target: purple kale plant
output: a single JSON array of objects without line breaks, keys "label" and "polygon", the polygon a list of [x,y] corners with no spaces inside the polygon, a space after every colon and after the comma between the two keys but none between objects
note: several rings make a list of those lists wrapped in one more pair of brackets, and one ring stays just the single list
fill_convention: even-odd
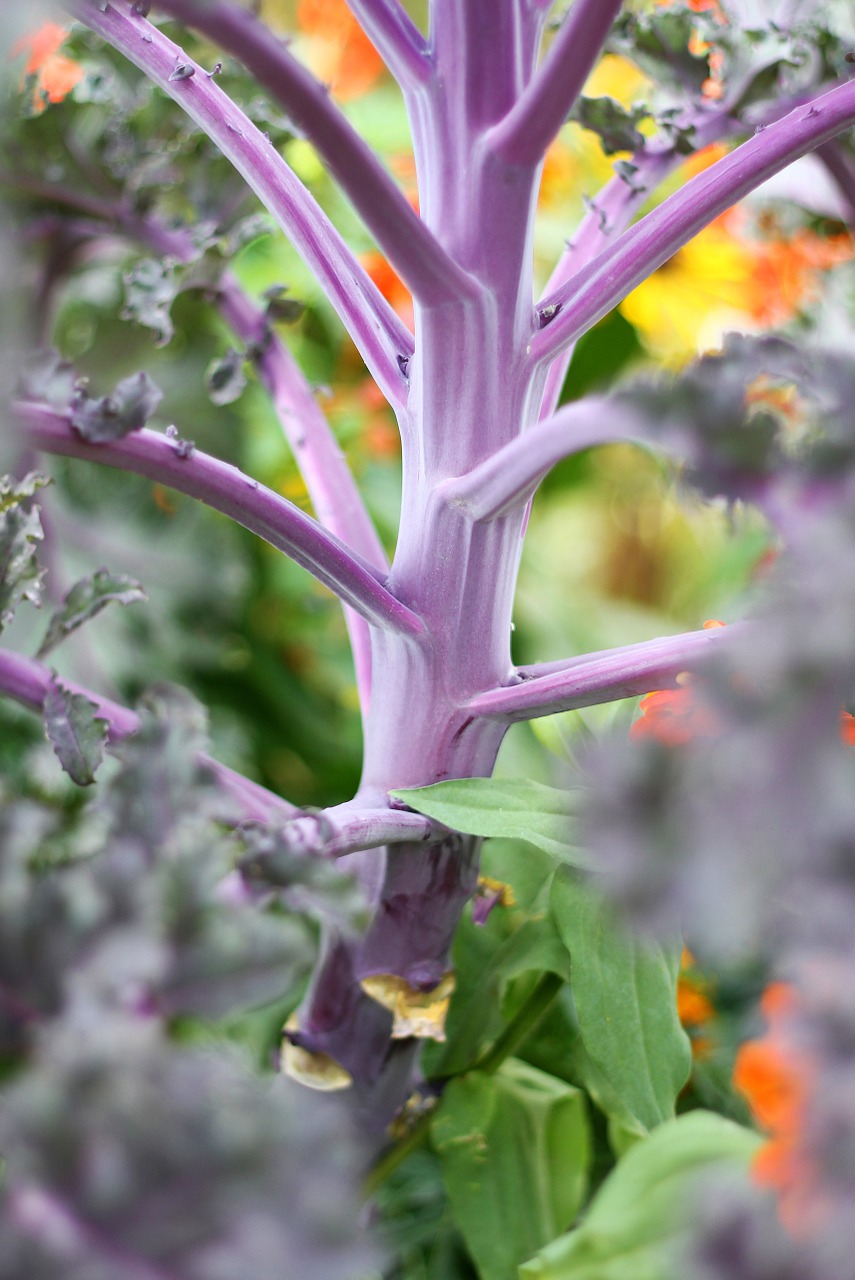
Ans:
[{"label": "purple kale plant", "polygon": [[[17,724],[0,819],[1,1276],[227,1280],[247,1276],[606,1280],[793,1276],[831,1280],[851,1274],[855,1130],[853,759],[839,722],[855,696],[855,392],[851,274],[781,335],[734,336],[686,369],[576,394],[573,354],[601,320],[720,215],[810,153],[836,192],[839,223],[855,221],[855,29],[847,0],[648,4],[577,0],[563,13],[548,0],[428,0],[347,0],[401,92],[415,154],[418,212],[330,94],[257,7],[232,0],[71,0],[57,8],[82,71],[71,98],[44,111],[38,93],[7,143],[9,314],[25,317],[7,342],[9,473],[0,490],[0,629],[48,599],[54,610],[33,655],[0,648],[0,691],[42,717],[51,749],[74,786],[51,774],[43,746]],[[222,513],[306,571],[342,602],[364,740],[360,779],[347,800],[303,807],[212,757],[200,705],[172,685],[156,684],[136,709],[44,660],[114,603],[144,611],[145,587],[131,575],[98,567],[62,590],[62,486],[73,488],[83,462],[134,474]],[[777,554],[735,623],[522,666],[511,655],[515,587],[533,497],[558,464],[617,441],[660,452],[686,488],[730,510],[761,512]],[[55,344],[53,319],[91,262],[125,281],[122,311],[167,347],[187,314],[213,308],[229,337],[205,375],[211,401],[225,411],[253,379],[270,399],[315,514],[205,448],[196,417],[159,426],[183,393],[128,365],[109,328],[91,382]],[[311,384],[283,334],[307,309],[282,286],[255,298],[229,260],[259,235],[259,203],[310,272],[399,425],[402,507],[391,558]],[[773,1194],[747,1173],[761,1141],[730,1082],[696,1068],[676,1009],[682,934],[703,963],[741,975],[740,1035],[763,982],[783,979],[797,994],[787,1029],[793,1060],[808,1063],[791,1159]],[[559,787],[490,777],[510,725],[678,687],[706,728],[679,743],[618,729],[575,753]],[[598,136],[605,155],[621,155],[536,297],[532,238],[544,155],[568,117]],[[333,220],[342,200],[412,297],[413,328],[391,307]],[[583,91],[604,50],[631,60],[650,77],[649,100],[629,110]],[[291,139],[308,143],[335,195],[326,208],[281,155]],[[28,312],[14,309],[27,281],[20,244],[42,246],[39,282]],[[674,189],[682,163],[714,142],[722,153]],[[220,585],[214,551],[202,591],[214,610]],[[43,455],[59,457],[57,487],[43,476]],[[267,1071],[282,1024],[281,1075]],[[480,871],[485,838],[501,851]]]}]

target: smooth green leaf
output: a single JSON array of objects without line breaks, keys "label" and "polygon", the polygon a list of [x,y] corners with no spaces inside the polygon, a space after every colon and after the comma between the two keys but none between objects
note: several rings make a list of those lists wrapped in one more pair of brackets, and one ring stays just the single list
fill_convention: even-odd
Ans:
[{"label": "smooth green leaf", "polygon": [[443,1177],[455,1218],[475,1262],[481,1280],[514,1280],[519,1264],[571,1222],[585,1194],[590,1153],[590,1139],[583,1095],[577,1088],[512,1058],[494,1076],[476,1072],[450,1081],[431,1127],[432,1142],[442,1161]]},{"label": "smooth green leaf", "polygon": [[42,658],[51,651],[72,632],[97,614],[110,603],[127,604],[147,599],[145,591],[139,581],[122,574],[113,574],[102,568],[82,579],[70,589],[51,619],[43,641],[36,656]]},{"label": "smooth green leaf", "polygon": [[432,1075],[453,1075],[466,1070],[476,1062],[488,1045],[496,1039],[503,1029],[503,1001],[506,990],[513,979],[534,972],[555,972],[566,980],[569,976],[569,958],[552,922],[547,918],[527,920],[499,946],[481,967],[456,965],[457,986],[450,1005],[446,1023],[446,1045],[427,1050],[428,1069]]},{"label": "smooth green leaf", "polygon": [[414,809],[458,831],[474,835],[523,839],[570,865],[580,867],[588,866],[586,854],[574,844],[574,793],[569,789],[558,789],[523,779],[494,779],[455,779],[422,788],[391,791],[391,796],[404,801]]},{"label": "smooth green leaf", "polygon": [[676,987],[681,951],[679,940],[669,944],[630,935],[617,919],[609,903],[588,884],[561,868],[551,886],[552,918],[571,956],[573,994],[585,1050],[630,1114],[648,1130],[673,1116],[676,1097],[689,1075],[691,1063],[690,1043],[677,1017]]},{"label": "smooth green leaf", "polygon": [[693,1194],[705,1183],[732,1183],[745,1174],[747,1165],[762,1140],[756,1134],[712,1113],[696,1111],[672,1120],[629,1149],[597,1193],[581,1226],[550,1244],[518,1271],[522,1280],[681,1280],[681,1270],[674,1270],[681,1243],[685,1238]]},{"label": "smooth green leaf", "polygon": [[47,735],[62,766],[76,784],[83,786],[93,783],[96,771],[103,757],[103,749],[107,739],[107,723],[95,715],[97,708],[89,699],[66,688],[54,677],[45,695],[43,710]]}]

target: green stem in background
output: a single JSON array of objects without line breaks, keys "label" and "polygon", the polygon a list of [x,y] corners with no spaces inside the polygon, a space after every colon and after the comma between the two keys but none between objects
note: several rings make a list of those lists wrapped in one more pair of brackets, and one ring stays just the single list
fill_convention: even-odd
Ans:
[{"label": "green stem in background", "polygon": [[[528,999],[510,1021],[494,1043],[470,1069],[493,1075],[505,1060],[519,1049],[544,1017],[564,983],[564,979],[555,973],[548,972],[542,975]],[[400,1141],[386,1150],[368,1172],[363,1184],[365,1199],[371,1199],[394,1171],[415,1151],[419,1148],[427,1135],[436,1109],[432,1107],[420,1115]]]},{"label": "green stem in background", "polygon": [[528,999],[509,1022],[492,1046],[476,1063],[472,1069],[493,1075],[508,1057],[513,1056],[517,1049],[521,1047],[545,1015],[564,983],[564,979],[555,973],[547,972],[542,975]]}]

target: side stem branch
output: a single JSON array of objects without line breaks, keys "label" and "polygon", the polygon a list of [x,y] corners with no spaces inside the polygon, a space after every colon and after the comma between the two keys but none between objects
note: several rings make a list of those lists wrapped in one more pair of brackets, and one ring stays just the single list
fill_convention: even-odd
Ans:
[{"label": "side stem branch", "polygon": [[542,300],[541,309],[554,309],[556,317],[534,335],[530,357],[536,366],[546,364],[608,312],[711,221],[774,174],[855,123],[855,80],[814,98],[767,127],[693,179],[628,230],[564,285]]},{"label": "side stem branch", "polygon": [[539,423],[510,442],[463,477],[446,482],[443,491],[448,503],[461,509],[474,521],[493,520],[528,502],[549,470],[564,458],[592,447],[619,441],[631,441],[648,446],[642,421],[637,421],[627,407],[600,397],[590,397],[564,407],[552,417]]},{"label": "side stem branch", "polygon": [[479,694],[465,708],[467,716],[475,715],[510,723],[639,695],[675,685],[677,675],[708,654],[710,646],[724,642],[722,638],[735,633],[736,626],[691,632],[573,658],[564,662],[518,669],[521,683]]},{"label": "side stem branch", "polygon": [[563,124],[591,72],[613,23],[622,6],[622,0],[577,0],[533,80],[504,118],[489,134],[489,144],[507,163],[524,165],[537,164]]},{"label": "side stem branch", "polygon": [[[133,63],[180,105],[228,158],[276,220],[318,280],[384,394],[395,407],[402,408],[407,387],[397,357],[410,357],[413,347],[412,336],[393,311],[312,196],[267,139],[203,69],[195,65],[182,50],[146,19],[132,13],[124,0],[117,0],[103,11],[94,0],[67,0],[71,12]],[[177,80],[170,78],[179,64],[192,68],[193,74]]]},{"label": "side stem branch", "polygon": [[346,548],[339,540],[298,508],[237,469],[198,450],[181,450],[166,436],[145,428],[115,442],[92,444],[78,435],[66,417],[46,405],[19,402],[14,408],[32,446],[45,452],[88,460],[140,474],[197,499],[229,516],[293,559],[375,626],[416,637],[424,633],[423,622],[382,585],[382,573]]},{"label": "side stem branch", "polygon": [[391,73],[405,89],[425,82],[430,76],[429,52],[423,36],[397,0],[347,0],[348,5],[375,46]]},{"label": "side stem branch", "polygon": [[[299,809],[255,783],[202,753],[198,758],[215,776],[225,792],[239,804],[242,818],[265,822],[287,819],[300,813]],[[8,650],[0,649],[0,693],[40,714],[53,678],[51,669],[39,661]],[[116,742],[132,735],[140,726],[139,716],[127,708],[71,681],[63,681],[73,693],[81,694],[94,704],[97,716],[106,722],[109,741]]]},{"label": "side stem branch", "polygon": [[160,0],[160,7],[179,20],[199,30],[238,58],[282,107],[317,150],[384,253],[412,293],[425,303],[437,303],[471,295],[472,284],[467,275],[453,262],[370,149],[331,100],[328,92],[288,51],[272,32],[249,12],[225,0],[211,0],[203,5],[196,0]]}]

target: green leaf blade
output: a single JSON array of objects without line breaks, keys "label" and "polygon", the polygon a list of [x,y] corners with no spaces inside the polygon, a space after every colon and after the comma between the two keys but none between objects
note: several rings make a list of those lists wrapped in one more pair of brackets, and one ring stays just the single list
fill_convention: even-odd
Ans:
[{"label": "green leaf blade", "polygon": [[455,1218],[475,1262],[481,1280],[514,1280],[519,1265],[537,1248],[548,1242],[576,1215],[585,1194],[590,1156],[590,1139],[583,1095],[578,1089],[520,1061],[510,1059],[492,1076],[477,1071],[451,1081],[432,1125],[432,1142],[442,1161],[443,1177]]},{"label": "green leaf blade", "polygon": [[422,788],[394,790],[389,794],[429,817],[463,833],[488,837],[505,837],[526,840],[570,866],[583,867],[590,865],[585,852],[574,843],[573,817],[575,806],[572,792],[521,779],[476,779],[453,780]]},{"label": "green leaf blade", "polygon": [[674,1116],[675,1101],[691,1070],[691,1048],[677,1014],[676,989],[681,949],[680,942],[666,943],[633,937],[621,927],[608,903],[593,889],[571,873],[559,870],[553,883],[550,902],[553,920],[571,956],[573,994],[585,1049],[629,1115],[615,1117],[651,1129]]},{"label": "green leaf blade", "polygon": [[671,1120],[629,1150],[603,1184],[594,1199],[582,1225],[549,1244],[519,1269],[520,1280],[681,1280],[678,1260],[680,1243],[685,1241],[693,1193],[702,1183],[711,1186],[744,1177],[750,1161],[762,1140],[754,1133],[713,1113],[698,1111]]}]

